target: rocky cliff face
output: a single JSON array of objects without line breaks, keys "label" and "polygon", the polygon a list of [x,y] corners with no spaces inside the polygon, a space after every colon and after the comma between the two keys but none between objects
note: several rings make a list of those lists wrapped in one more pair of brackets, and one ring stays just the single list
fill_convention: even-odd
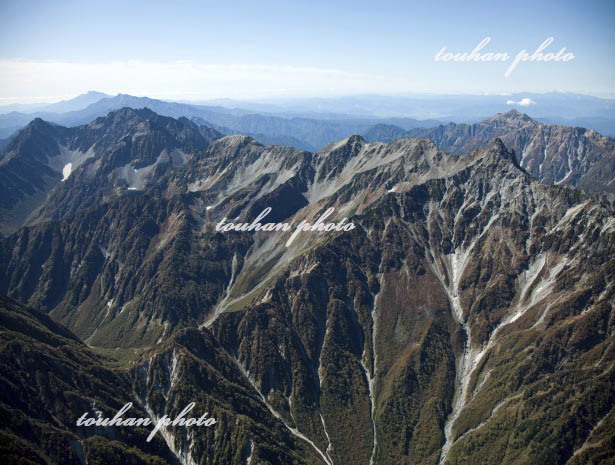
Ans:
[{"label": "rocky cliff face", "polygon": [[0,150],[0,214],[1,232],[10,233],[23,225],[60,217],[114,198],[126,191],[142,190],[167,171],[183,166],[190,157],[207,146],[208,142],[222,135],[212,129],[198,126],[183,117],[178,120],[160,116],[147,109],[138,110],[125,108],[96,119],[88,125],[67,128],[36,119]]},{"label": "rocky cliff face", "polygon": [[[169,170],[141,190],[26,229],[0,241],[0,291],[48,313],[90,344],[131,354],[130,359],[116,362],[145,410],[157,418],[194,400],[222,419],[213,433],[193,435],[180,428],[167,432],[166,443],[180,463],[471,464],[576,464],[597,462],[613,455],[615,407],[613,332],[615,213],[607,202],[570,187],[546,185],[532,178],[501,139],[464,157],[449,156],[431,141],[411,139],[372,144],[355,135],[315,153],[280,147],[266,147],[243,135],[218,138],[176,170]],[[357,227],[348,232],[301,233],[288,248],[285,244],[291,232],[215,232],[214,225],[221,220],[249,222],[267,206],[273,209],[266,221],[313,221],[329,207],[335,208],[335,221],[347,216]],[[77,182],[88,174],[75,172]]]},{"label": "rocky cliff face", "polygon": [[371,141],[391,141],[398,138],[426,138],[432,140],[441,148],[457,155],[465,155],[477,149],[486,147],[496,138],[500,138],[508,148],[515,151],[521,166],[533,176],[549,184],[568,184],[578,186],[589,192],[615,193],[614,175],[613,166],[615,162],[615,141],[611,138],[603,136],[592,130],[540,123],[514,109],[472,125],[451,123],[428,129],[421,128],[404,131],[394,126],[376,125],[366,133],[366,138]]}]

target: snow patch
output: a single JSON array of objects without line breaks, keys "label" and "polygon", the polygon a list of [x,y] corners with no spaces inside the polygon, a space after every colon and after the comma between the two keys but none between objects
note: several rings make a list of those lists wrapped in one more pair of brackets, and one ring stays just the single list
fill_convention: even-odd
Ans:
[{"label": "snow patch", "polygon": [[63,175],[61,182],[63,182],[68,179],[72,171],[72,163],[68,162],[64,167],[62,171]]}]

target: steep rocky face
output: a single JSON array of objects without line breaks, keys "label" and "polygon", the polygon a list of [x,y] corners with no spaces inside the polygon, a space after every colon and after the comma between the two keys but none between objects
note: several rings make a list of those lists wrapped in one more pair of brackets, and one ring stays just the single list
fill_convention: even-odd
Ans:
[{"label": "steep rocky face", "polygon": [[190,157],[207,146],[210,141],[220,136],[214,129],[197,126],[185,118],[177,120],[160,116],[147,109],[136,110],[125,108],[95,120],[88,125],[71,128],[65,128],[36,119],[16,136],[0,153],[0,175],[2,189],[1,220],[3,232],[10,233],[23,224],[32,224],[47,219],[58,218],[85,208],[102,203],[133,190],[141,190],[169,170],[183,166]]},{"label": "steep rocky face", "polygon": [[496,138],[500,138],[508,148],[514,150],[522,167],[535,177],[548,184],[569,184],[581,187],[590,192],[604,192],[615,193],[613,182],[615,172],[612,168],[615,161],[615,141],[611,138],[603,136],[592,130],[540,123],[514,110],[512,110],[471,125],[450,123],[446,125],[427,129],[419,128],[401,132],[395,127],[373,127],[365,135],[371,141],[389,141],[399,138],[427,138],[434,141],[442,149],[458,155],[465,155],[477,149],[486,147]]},{"label": "steep rocky face", "polygon": [[[43,224],[30,227],[0,241],[1,291],[48,312],[93,346],[140,348],[143,355],[122,370],[132,381],[137,397],[153,417],[178,410],[182,404],[197,399],[223,419],[215,435],[191,436],[182,428],[172,431],[166,441],[182,463],[272,463],[381,464],[567,464],[592,463],[613,455],[615,412],[613,333],[615,215],[610,205],[570,187],[545,185],[531,178],[501,140],[461,158],[445,154],[431,141],[406,139],[387,144],[369,143],[356,135],[314,153],[261,145],[246,136],[223,137],[141,192]],[[325,234],[303,233],[287,248],[288,233],[215,232],[214,225],[223,218],[249,222],[267,206],[273,209],[268,221],[312,221],[328,208],[335,207],[335,220],[347,217],[357,226],[351,231]]]}]

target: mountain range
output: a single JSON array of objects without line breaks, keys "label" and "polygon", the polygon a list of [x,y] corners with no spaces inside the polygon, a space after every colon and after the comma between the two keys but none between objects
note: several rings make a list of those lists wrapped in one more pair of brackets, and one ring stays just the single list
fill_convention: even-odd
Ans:
[{"label": "mountain range", "polygon": [[[613,155],[612,140],[591,131],[545,125],[513,111],[470,126],[450,125],[389,142],[370,142],[355,134],[313,152],[285,146],[267,146],[246,135],[225,135],[195,119],[163,117],[148,109],[122,108],[82,126],[67,128],[35,119],[0,151],[0,165],[5,237],[0,239],[0,306],[3,370],[9,375],[1,394],[3,455],[29,463],[110,463],[393,465],[397,464],[563,464],[608,463],[615,454],[614,288],[615,214],[608,183],[592,182],[586,192],[578,187]],[[142,429],[78,429],[73,422],[90,408],[109,416],[128,401],[149,417],[173,416],[191,401],[219,420],[215,427],[192,433],[189,428],[167,427],[155,443],[145,443]],[[220,220],[250,222],[269,206],[268,222],[312,222],[331,207],[336,220],[346,217],[356,227],[349,231],[303,232],[287,247],[288,232],[217,231]],[[16,204],[30,206],[25,220],[18,216]]]},{"label": "mountain range", "polygon": [[[98,117],[106,116],[109,112],[126,107],[137,108],[146,107],[161,115],[177,118],[186,117],[219,130],[227,135],[239,133],[259,138],[265,143],[273,143],[281,145],[292,143],[296,148],[314,150],[332,142],[356,133],[360,133],[376,123],[384,121],[408,128],[441,124],[438,120],[429,120],[421,121],[411,118],[392,118],[384,120],[376,117],[361,117],[345,115],[329,116],[315,115],[299,116],[283,114],[257,113],[247,110],[208,105],[199,105],[171,102],[122,94],[112,97],[107,96],[97,98],[100,94],[92,92],[75,99],[45,107],[40,111],[26,113],[13,111],[0,115],[0,138],[8,138],[36,118],[66,126],[73,126],[86,124]],[[76,108],[69,111],[58,111],[63,108]],[[94,98],[93,102],[86,106],[82,105]]]},{"label": "mountain range", "polygon": [[60,113],[80,110],[98,101],[103,98],[107,98],[112,96],[101,92],[90,91],[73,98],[53,103],[41,103],[0,105],[0,114],[14,113],[34,113],[38,112],[55,113]]},{"label": "mountain range", "polygon": [[507,147],[514,150],[519,160],[520,165],[532,175],[550,184],[569,184],[581,187],[590,192],[606,192],[615,193],[615,140],[584,128],[550,125],[536,121],[514,109],[471,125],[451,123],[432,128],[420,128],[408,130],[392,125],[375,125],[363,134],[367,140],[388,142],[401,138],[424,138],[432,140],[441,148],[457,155],[463,155],[487,145],[495,138],[501,138]]},{"label": "mountain range", "polygon": [[533,93],[532,92],[504,94],[478,94],[474,95],[454,94],[447,95],[431,94],[397,95],[393,96],[373,95],[362,95],[322,98],[279,98],[264,100],[260,102],[220,99],[203,102],[205,104],[247,109],[259,113],[274,113],[298,116],[305,115],[342,115],[358,117],[376,117],[382,119],[391,119],[397,117],[409,117],[421,119],[433,118],[447,121],[471,123],[484,119],[492,115],[514,109],[528,113],[533,119],[550,124],[587,127],[610,136],[615,136],[615,102],[612,98],[601,98],[585,94],[561,92]]},{"label": "mountain range", "polygon": [[330,143],[355,134],[360,134],[377,124],[395,125],[407,129],[436,126],[445,121],[470,124],[499,113],[514,109],[528,113],[534,120],[546,123],[590,128],[608,136],[615,136],[615,102],[611,100],[581,94],[559,93],[494,95],[465,95],[361,96],[313,99],[279,99],[261,102],[221,99],[202,102],[173,102],[121,94],[114,96],[92,91],[72,99],[50,104],[0,105],[0,139],[8,138],[36,117],[66,126],[82,125],[123,107],[141,108],[147,107],[163,116],[195,118],[227,135],[238,133],[251,136],[265,144],[289,145],[304,150],[315,151]]}]

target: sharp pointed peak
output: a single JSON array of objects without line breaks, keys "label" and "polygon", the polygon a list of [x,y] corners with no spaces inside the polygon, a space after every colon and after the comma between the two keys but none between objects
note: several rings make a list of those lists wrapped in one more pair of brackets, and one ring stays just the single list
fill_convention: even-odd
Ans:
[{"label": "sharp pointed peak", "polygon": [[351,148],[354,147],[361,147],[367,143],[363,137],[359,135],[351,135],[351,136],[336,142],[331,143],[319,150],[319,152],[328,152],[328,153],[347,147]]},{"label": "sharp pointed peak", "polygon": [[524,172],[525,171],[519,164],[514,150],[508,150],[503,141],[499,138],[495,138],[491,144],[484,149],[480,149],[474,152],[471,157],[473,160],[477,160],[483,163],[493,164],[508,163],[512,164],[516,168]]}]

